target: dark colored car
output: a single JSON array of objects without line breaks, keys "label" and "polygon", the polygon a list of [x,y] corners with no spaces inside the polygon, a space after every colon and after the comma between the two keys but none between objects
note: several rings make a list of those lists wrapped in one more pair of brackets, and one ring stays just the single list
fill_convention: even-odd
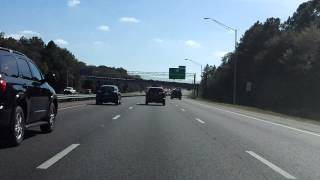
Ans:
[{"label": "dark colored car", "polygon": [[182,94],[180,89],[174,89],[173,91],[172,89],[171,95],[171,99],[178,98],[180,101],[182,98]]},{"label": "dark colored car", "polygon": [[18,145],[23,141],[25,129],[39,125],[42,131],[48,133],[53,131],[55,123],[55,118],[57,114],[58,103],[56,94],[54,90],[46,81],[49,80],[49,76],[44,77],[32,60],[31,60],[23,54],[15,51],[0,47],[0,124],[1,132],[4,132],[5,137],[14,145]]},{"label": "dark colored car", "polygon": [[102,85],[98,90],[96,96],[96,104],[99,105],[103,103],[106,103],[111,102],[116,104],[117,105],[121,104],[121,93],[119,91],[118,87],[114,85]]},{"label": "dark colored car", "polygon": [[162,103],[164,106],[166,103],[165,99],[166,97],[166,96],[163,88],[161,87],[152,87],[148,88],[146,95],[146,105],[149,105],[147,104],[151,102],[158,103]]}]

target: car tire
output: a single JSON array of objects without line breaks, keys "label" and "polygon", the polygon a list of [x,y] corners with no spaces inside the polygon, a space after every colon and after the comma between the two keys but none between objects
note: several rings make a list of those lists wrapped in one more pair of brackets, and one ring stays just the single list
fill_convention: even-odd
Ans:
[{"label": "car tire", "polygon": [[147,106],[149,102],[147,101],[145,103]]},{"label": "car tire", "polygon": [[101,105],[103,103],[101,101],[97,100],[96,101],[96,105]]},{"label": "car tire", "polygon": [[47,116],[45,120],[47,123],[48,124],[41,125],[40,128],[42,132],[47,133],[51,133],[54,129],[55,128],[56,116],[57,113],[55,105],[52,103],[50,103],[49,108],[49,110]]},{"label": "car tire", "polygon": [[166,102],[164,100],[162,104],[164,107],[166,104]]},{"label": "car tire", "polygon": [[115,103],[116,105],[120,105],[121,103],[120,97],[119,99],[118,97]]},{"label": "car tire", "polygon": [[9,132],[9,140],[11,145],[16,146],[20,145],[24,138],[25,128],[25,117],[23,109],[19,106],[18,106],[14,109],[14,113],[13,113],[11,126]]}]

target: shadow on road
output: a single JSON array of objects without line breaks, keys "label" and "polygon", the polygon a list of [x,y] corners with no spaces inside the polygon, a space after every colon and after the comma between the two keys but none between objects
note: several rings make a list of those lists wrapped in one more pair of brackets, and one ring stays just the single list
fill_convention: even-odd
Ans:
[{"label": "shadow on road", "polygon": [[150,102],[148,105],[144,103],[138,103],[135,105],[144,106],[164,106],[162,104],[154,103],[150,104]]},{"label": "shadow on road", "polygon": [[94,104],[96,103],[90,103],[86,105],[95,106],[119,106],[113,103],[104,103],[100,105]]},{"label": "shadow on road", "polygon": [[[0,135],[0,150],[2,149],[6,149],[16,147],[12,145],[8,140],[8,136],[5,132],[1,132]],[[44,133],[39,130],[26,130],[25,133],[24,140],[37,136],[39,134],[46,134]]]}]

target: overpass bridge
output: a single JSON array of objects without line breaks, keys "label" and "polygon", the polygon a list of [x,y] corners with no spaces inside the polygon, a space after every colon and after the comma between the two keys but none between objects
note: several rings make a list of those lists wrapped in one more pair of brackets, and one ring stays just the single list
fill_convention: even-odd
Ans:
[{"label": "overpass bridge", "polygon": [[138,91],[136,90],[143,91],[146,87],[155,86],[160,86],[168,88],[179,88],[186,89],[190,90],[198,87],[199,84],[195,83],[197,84],[182,82],[167,81],[159,80],[149,80],[137,78],[138,79],[130,78],[121,78],[103,77],[89,76],[85,76],[87,77],[82,77],[82,80],[87,80],[92,81],[95,87],[96,88],[92,90],[94,90],[102,85],[117,85],[120,89],[123,92]]}]

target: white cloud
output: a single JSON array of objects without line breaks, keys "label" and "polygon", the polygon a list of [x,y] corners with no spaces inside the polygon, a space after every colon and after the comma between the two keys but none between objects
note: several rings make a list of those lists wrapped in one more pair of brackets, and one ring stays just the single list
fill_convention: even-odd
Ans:
[{"label": "white cloud", "polygon": [[184,42],[185,45],[189,47],[196,48],[200,48],[201,46],[199,43],[193,40],[188,40]]},{"label": "white cloud", "polygon": [[109,26],[105,25],[102,25],[100,26],[96,29],[103,31],[105,31],[106,32],[110,30]]},{"label": "white cloud", "polygon": [[14,33],[5,35],[5,38],[9,38],[10,37],[18,40],[22,37],[30,38],[35,36],[39,37],[41,36],[40,33],[34,31],[28,30],[24,30],[17,33]]},{"label": "white cloud", "polygon": [[165,41],[163,39],[157,38],[153,40],[154,42],[159,43],[163,43]]},{"label": "white cloud", "polygon": [[135,23],[139,23],[140,21],[134,17],[124,17],[120,18],[121,23],[122,22]]},{"label": "white cloud", "polygon": [[68,45],[69,43],[65,40],[61,39],[58,39],[54,40],[55,43],[59,45]]},{"label": "white cloud", "polygon": [[102,41],[94,41],[93,44],[97,46],[100,46],[104,44],[104,42]]},{"label": "white cloud", "polygon": [[6,38],[10,38],[10,37],[15,39],[18,40],[23,36],[20,34],[14,33],[16,34],[5,34],[4,38],[5,37]]},{"label": "white cloud", "polygon": [[68,0],[68,3],[67,3],[69,7],[76,7],[80,4],[80,0]]},{"label": "white cloud", "polygon": [[40,34],[34,31],[28,30],[24,30],[20,32],[21,34],[25,35],[36,36],[40,36]]}]

